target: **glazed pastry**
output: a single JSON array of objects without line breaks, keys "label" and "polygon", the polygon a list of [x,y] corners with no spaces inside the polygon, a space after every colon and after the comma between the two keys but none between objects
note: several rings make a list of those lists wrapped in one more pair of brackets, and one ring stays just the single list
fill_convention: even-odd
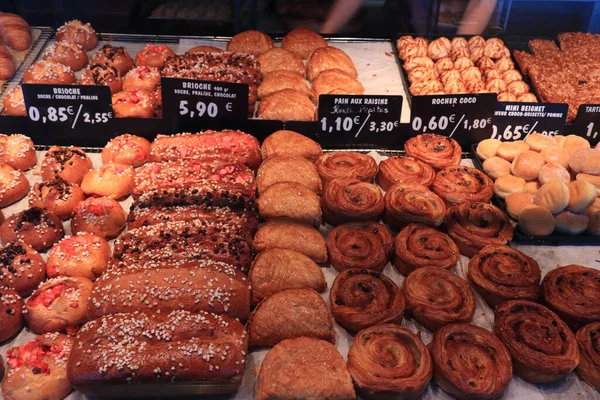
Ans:
[{"label": "glazed pastry", "polygon": [[357,268],[351,268],[343,271],[335,278],[329,295],[332,313],[337,323],[350,332],[355,333],[371,326],[386,323],[399,323],[405,310],[405,302],[400,288],[390,279],[381,273]]},{"label": "glazed pastry", "polygon": [[227,51],[230,52],[244,53],[258,56],[273,48],[274,44],[270,36],[258,31],[252,30],[248,30],[235,35],[227,44]]},{"label": "glazed pastry", "polygon": [[0,343],[5,342],[12,338],[20,331],[23,326],[23,310],[24,302],[21,296],[13,289],[9,287],[2,287],[0,290]]},{"label": "glazed pastry", "polygon": [[356,78],[358,74],[355,66],[350,57],[345,52],[338,48],[330,46],[326,46],[315,50],[310,56],[306,64],[307,75],[309,81],[313,81],[321,72],[331,69],[338,69]]},{"label": "glazed pastry", "polygon": [[23,74],[23,83],[30,84],[55,84],[59,85],[74,84],[76,80],[72,70],[68,66],[49,60],[42,60],[35,63]]},{"label": "glazed pastry", "polygon": [[248,322],[249,346],[273,346],[284,340],[302,337],[308,337],[325,340],[335,344],[335,333],[333,329],[333,321],[326,304],[318,293],[311,289],[286,289],[272,295],[259,303],[251,315]]},{"label": "glazed pastry", "polygon": [[390,232],[383,224],[372,222],[350,222],[338,226],[331,230],[327,238],[327,248],[331,265],[337,270],[341,272],[349,268],[358,268],[382,272],[389,259],[393,248],[393,238]]},{"label": "glazed pastry", "polygon": [[448,233],[458,246],[461,254],[471,258],[479,251],[488,245],[504,245],[513,238],[513,227],[505,213],[496,207],[488,203],[463,203],[449,208],[447,214]]},{"label": "glazed pastry", "polygon": [[431,187],[434,192],[448,203],[459,204],[466,202],[488,202],[494,194],[494,182],[485,174],[477,169],[464,166],[456,166],[454,167],[448,167],[443,169],[438,172]]},{"label": "glazed pastry", "polygon": [[44,399],[59,400],[64,398],[73,390],[67,378],[66,364],[73,345],[73,339],[63,334],[52,333],[39,336],[23,345],[9,349],[7,353],[7,370],[1,386],[2,394],[5,399]]},{"label": "glazed pastry", "polygon": [[44,181],[52,180],[57,176],[71,183],[80,184],[84,176],[92,167],[91,161],[82,149],[77,147],[68,147],[52,146],[47,152],[41,164],[41,174]]},{"label": "glazed pastry", "polygon": [[122,81],[120,72],[115,67],[104,64],[90,64],[83,72],[79,82],[80,85],[105,86],[109,86],[112,95],[122,90]]},{"label": "glazed pastry", "polygon": [[102,160],[105,164],[111,162],[121,164],[130,165],[134,167],[138,167],[144,164],[148,159],[150,151],[150,142],[144,138],[128,134],[123,134],[110,140],[103,149],[102,154]]},{"label": "glazed pastry", "polygon": [[257,304],[262,300],[276,293],[286,289],[292,289],[309,288],[319,292],[323,292],[327,286],[324,275],[320,267],[316,263],[306,256],[292,250],[274,248],[258,254],[254,260],[248,276],[251,287],[252,304]]},{"label": "glazed pastry", "polygon": [[37,289],[26,301],[24,317],[29,327],[38,334],[65,331],[72,333],[78,330],[80,326],[87,321],[87,311],[86,306],[92,290],[93,283],[89,279],[81,277],[59,277],[48,280]]},{"label": "glazed pastry", "polygon": [[399,183],[389,188],[385,195],[385,212],[384,219],[394,230],[401,230],[405,226],[414,222],[436,227],[441,225],[444,221],[446,217],[446,207],[443,200],[437,195],[424,186],[415,184],[411,185]]},{"label": "glazed pastry", "polygon": [[354,400],[356,396],[350,375],[343,358],[335,347],[331,343],[317,339],[303,337],[283,341],[275,346],[267,353],[260,367],[255,395],[257,400],[284,399],[314,399],[321,398],[341,400]]},{"label": "glazed pastry", "polygon": [[23,172],[13,169],[9,164],[0,164],[0,207],[5,207],[18,201],[24,197],[29,190],[29,183]]},{"label": "glazed pastry", "polygon": [[472,320],[476,309],[475,299],[467,282],[458,276],[447,270],[435,267],[423,267],[414,271],[404,280],[402,289],[406,302],[407,310],[415,320],[432,332],[446,325],[460,322],[469,324]]},{"label": "glazed pastry", "polygon": [[526,381],[534,384],[554,382],[567,376],[579,363],[580,357],[577,341],[568,326],[554,313],[547,308],[539,304],[524,300],[510,300],[500,305],[495,312],[494,333],[506,346],[510,352],[513,360],[514,373]]},{"label": "glazed pastry", "polygon": [[545,304],[554,311],[574,330],[592,322],[600,321],[600,271],[578,265],[569,265],[554,269],[545,276],[541,285],[541,294]]},{"label": "glazed pastry", "polygon": [[307,97],[311,97],[311,92],[304,76],[297,73],[297,72],[286,70],[277,70],[270,73],[263,78],[257,90],[258,99],[261,99],[284,89],[292,89],[302,94]]},{"label": "glazed pastry", "polygon": [[384,209],[384,198],[379,187],[371,183],[352,178],[338,178],[327,182],[325,185],[321,202],[324,220],[331,225],[335,225],[351,221],[378,221]]},{"label": "glazed pastry", "polygon": [[159,68],[164,64],[168,57],[174,56],[175,54],[172,49],[165,45],[146,44],[144,49],[137,53],[135,61],[135,65],[139,67],[141,66]]},{"label": "glazed pastry", "polygon": [[317,49],[322,47],[326,47],[327,43],[323,37],[318,33],[312,30],[304,28],[296,28],[284,36],[281,43],[281,47],[293,52],[302,59],[308,59],[311,54]]},{"label": "glazed pastry", "polygon": [[84,49],[79,45],[75,43],[64,41],[57,41],[46,48],[42,55],[42,59],[57,62],[67,66],[73,71],[78,71],[84,68],[88,62],[88,58]]},{"label": "glazed pastry", "polygon": [[112,102],[115,115],[118,118],[151,118],[155,116],[156,106],[156,97],[153,92],[137,89],[133,89],[126,91],[120,91],[112,96]]},{"label": "glazed pastry", "polygon": [[449,236],[444,233],[437,230],[418,223],[411,223],[401,230],[394,240],[394,250],[393,263],[397,270],[404,275],[408,275],[416,269],[424,267],[436,267],[446,269],[451,269],[458,263],[460,256],[458,247]]},{"label": "glazed pastry", "polygon": [[377,173],[378,169],[376,162],[372,157],[361,153],[345,151],[346,152],[329,152],[322,155],[315,164],[318,173],[325,182],[338,178],[352,178],[368,182],[371,182]]},{"label": "glazed pastry", "polygon": [[460,164],[462,154],[462,150],[460,146],[454,139],[436,134],[431,134],[425,133],[409,139],[404,146],[406,155],[420,160],[436,169],[442,169],[451,166],[456,166]]},{"label": "glazed pastry", "polygon": [[314,162],[323,154],[321,147],[318,143],[308,137],[296,132],[288,130],[281,130],[273,133],[264,140],[261,146],[261,153],[264,160],[272,157],[281,156],[293,156],[302,157]]},{"label": "glazed pastry", "polygon": [[307,256],[317,263],[324,263],[328,260],[325,241],[319,231],[312,227],[307,225],[287,220],[271,220],[262,225],[258,230],[254,238],[254,251],[260,252],[275,248],[280,248],[294,250]]},{"label": "glazed pastry", "polygon": [[272,48],[261,54],[256,58],[260,65],[260,70],[263,75],[266,75],[274,71],[281,70],[287,70],[295,72],[303,76],[305,75],[305,68],[301,58],[292,52],[283,48]]},{"label": "glazed pastry", "polygon": [[294,182],[302,184],[317,194],[321,194],[322,186],[321,180],[313,164],[308,160],[304,158],[295,156],[280,156],[271,158],[261,164],[256,176],[256,185],[259,193],[263,193],[268,187],[276,183],[283,182]]},{"label": "glazed pastry", "polygon": [[434,366],[434,380],[443,390],[456,398],[465,399],[483,399],[490,400],[500,398],[511,380],[513,370],[511,362],[511,356],[506,347],[499,339],[486,329],[470,324],[457,323],[448,325],[439,329],[434,335],[432,341],[428,347],[431,354]]},{"label": "glazed pastry", "polygon": [[46,266],[46,273],[49,278],[60,276],[83,277],[93,281],[97,279],[106,269],[111,255],[111,250],[107,241],[102,237],[89,233],[82,233],[72,236],[67,236],[55,245],[49,250]]},{"label": "glazed pastry", "polygon": [[122,199],[130,195],[132,191],[135,173],[133,167],[129,165],[112,163],[106,163],[98,168],[90,171],[85,175],[81,184],[81,188],[86,195],[100,197],[107,197],[115,199]]},{"label": "glazed pastry", "polygon": [[433,182],[435,175],[433,168],[427,164],[414,158],[408,157],[404,157],[392,156],[380,162],[379,166],[379,170],[377,174],[377,183],[386,191],[392,186],[397,183],[412,184],[417,184],[429,187]]},{"label": "glazed pastry", "polygon": [[56,32],[56,41],[66,41],[80,45],[86,52],[96,47],[98,40],[97,34],[89,23],[84,24],[78,20],[72,20],[59,27]]},{"label": "glazed pastry", "polygon": [[161,80],[160,72],[158,68],[145,66],[138,66],[128,71],[123,79],[122,86],[122,90],[127,91],[131,91],[135,89],[153,92],[160,88]]},{"label": "glazed pastry", "polygon": [[474,288],[492,309],[507,300],[518,299],[537,301],[540,290],[539,285],[541,277],[541,273],[538,263],[530,257],[517,250],[505,245],[490,245],[485,247],[470,260],[468,266],[468,279]]},{"label": "glazed pastry", "polygon": [[315,121],[315,109],[310,99],[300,92],[292,89],[284,89],[262,98],[258,110],[258,117],[263,119],[272,120],[279,120],[284,122],[291,121]]},{"label": "glazed pastry", "polygon": [[265,190],[261,194],[257,200],[258,209],[261,216],[266,219],[275,218],[286,218],[311,225],[317,228],[321,225],[322,214],[321,209],[321,203],[317,194],[302,184],[294,182],[279,182],[270,186]]},{"label": "glazed pastry", "polygon": [[114,47],[109,44],[105,44],[99,49],[90,61],[91,64],[106,64],[115,67],[119,72],[123,76],[131,69],[135,66],[125,47]]},{"label": "glazed pastry", "polygon": [[41,256],[32,247],[21,241],[12,242],[0,247],[0,283],[2,287],[7,287],[14,288],[20,296],[27,296],[45,279],[45,263]]},{"label": "glazed pastry", "polygon": [[419,399],[426,389],[432,376],[432,361],[428,350],[419,337],[410,331],[395,324],[384,324],[370,327],[359,332],[354,339],[348,353],[348,368],[360,394],[367,398],[372,399],[382,398],[386,396],[400,397],[406,399]]},{"label": "glazed pastry", "polygon": [[112,239],[117,237],[124,228],[126,223],[126,214],[121,205],[113,199],[105,197],[95,198],[91,197],[81,202],[75,207],[73,217],[71,220],[71,229],[74,235],[80,232],[89,232],[107,239]]},{"label": "glazed pastry", "polygon": [[79,186],[68,182],[57,176],[54,179],[47,181],[35,184],[29,195],[29,206],[43,208],[57,215],[61,220],[65,220],[71,217],[74,209],[81,201],[85,200],[85,194]]},{"label": "glazed pastry", "polygon": [[341,70],[337,69],[330,69],[322,72],[313,80],[311,88],[312,98],[314,103],[318,105],[319,96],[329,94],[338,90],[343,90],[349,94],[353,94],[360,95],[364,94],[364,87],[356,78]]},{"label": "glazed pastry", "polygon": [[600,337],[599,333],[600,323],[596,322],[587,325],[578,330],[575,337],[579,345],[580,355],[580,361],[576,369],[578,375],[587,383],[598,391],[600,388],[600,361],[598,352],[599,347],[597,342]]},{"label": "glazed pastry", "polygon": [[4,221],[0,226],[0,241],[4,244],[17,240],[21,240],[29,245],[35,250],[40,251],[51,247],[64,236],[64,231],[60,218],[51,212],[37,207],[33,207],[13,215]]},{"label": "glazed pastry", "polygon": [[7,164],[16,170],[25,171],[36,165],[37,157],[33,142],[29,137],[19,134],[6,135],[0,134],[0,163]]},{"label": "glazed pastry", "polygon": [[2,101],[2,110],[3,114],[13,116],[27,116],[27,113],[23,95],[22,86],[18,85],[13,88],[7,92]]}]

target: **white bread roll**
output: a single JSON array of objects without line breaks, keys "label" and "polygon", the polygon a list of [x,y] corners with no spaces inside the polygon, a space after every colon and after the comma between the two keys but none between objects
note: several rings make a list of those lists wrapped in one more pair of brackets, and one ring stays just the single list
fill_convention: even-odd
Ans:
[{"label": "white bread roll", "polygon": [[534,204],[549,210],[552,214],[556,214],[564,210],[569,205],[570,194],[568,186],[563,182],[559,180],[554,180],[542,186],[534,195]]},{"label": "white bread roll", "polygon": [[524,208],[521,212],[518,219],[519,227],[521,231],[528,235],[535,236],[548,236],[555,230],[555,223],[554,216],[546,209],[535,205],[531,205]]}]

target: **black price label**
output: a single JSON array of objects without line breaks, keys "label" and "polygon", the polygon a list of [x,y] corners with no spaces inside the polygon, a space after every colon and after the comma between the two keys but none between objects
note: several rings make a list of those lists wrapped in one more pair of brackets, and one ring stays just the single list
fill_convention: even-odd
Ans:
[{"label": "black price label", "polygon": [[539,133],[549,136],[554,136],[564,131],[566,118],[568,110],[568,104],[544,103],[498,102],[494,116],[493,123],[493,131],[490,137],[504,141],[513,141],[525,139],[530,133]]},{"label": "black price label", "polygon": [[105,128],[114,116],[112,105],[110,89],[106,86],[51,85],[35,84],[23,84],[23,93],[29,120],[36,125],[74,130],[83,129],[87,130],[93,127]]},{"label": "black price label", "polygon": [[248,115],[248,85],[235,83],[207,81],[173,78],[162,78],[161,84],[163,107],[163,115],[169,118],[206,119],[246,119]]},{"label": "black price label", "polygon": [[575,120],[573,124],[573,133],[587,139],[593,145],[597,144],[600,140],[600,105],[583,104],[579,106],[578,112]]},{"label": "black price label", "polygon": [[470,144],[490,137],[493,128],[492,119],[497,101],[495,94],[488,93],[486,94],[444,95],[422,96],[416,96],[412,97],[411,114],[411,127],[414,133],[436,133],[451,137],[464,144]]},{"label": "black price label", "polygon": [[381,136],[395,137],[399,132],[403,96],[351,95],[321,95],[319,99],[318,120],[322,137],[327,141],[331,142],[331,137],[336,136],[346,144],[357,143],[382,143]]}]

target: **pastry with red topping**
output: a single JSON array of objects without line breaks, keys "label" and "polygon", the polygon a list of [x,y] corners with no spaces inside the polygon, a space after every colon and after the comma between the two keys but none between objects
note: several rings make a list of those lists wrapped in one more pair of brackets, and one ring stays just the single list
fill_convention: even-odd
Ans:
[{"label": "pastry with red topping", "polygon": [[90,232],[107,239],[111,239],[118,236],[125,226],[127,216],[123,208],[116,200],[106,197],[95,198],[91,197],[79,203],[74,210],[74,215],[71,221],[71,229],[74,235],[80,232]]},{"label": "pastry with red topping", "polygon": [[53,278],[59,276],[67,276],[84,277],[94,281],[106,270],[111,254],[111,250],[107,241],[103,238],[94,234],[85,232],[82,232],[76,235],[67,236],[55,245],[48,253],[48,257],[46,265],[46,272],[49,278]]},{"label": "pastry with red topping", "polygon": [[105,44],[95,54],[90,61],[91,64],[106,64],[115,67],[123,77],[131,68],[135,67],[132,59],[128,53],[126,47],[115,47],[109,44]]},{"label": "pastry with red topping", "polygon": [[[4,342],[12,338],[19,332],[23,325],[23,309],[24,303],[22,298],[14,289],[7,287],[2,287],[0,290],[0,343]],[[0,369],[0,377],[2,376],[2,372]]]},{"label": "pastry with red topping", "polygon": [[161,77],[158,68],[145,66],[137,66],[129,71],[124,77],[122,87],[122,89],[127,91],[135,89],[144,90],[151,92],[157,90],[161,82]]},{"label": "pastry with red topping", "polygon": [[156,104],[156,98],[153,92],[137,89],[132,89],[128,90],[124,90],[112,96],[113,109],[116,117],[147,118],[151,118],[155,116]]},{"label": "pastry with red topping", "polygon": [[81,184],[81,188],[85,194],[100,197],[109,197],[115,199],[121,199],[127,197],[131,193],[133,186],[135,172],[133,167],[128,165],[113,163],[107,163],[96,169],[89,171],[85,176]]},{"label": "pastry with red topping", "polygon": [[102,159],[103,163],[110,163],[110,162],[128,165],[135,167],[138,167],[147,162],[149,155],[151,146],[149,141],[143,137],[127,134],[123,134],[110,140],[104,148],[102,152]]},{"label": "pastry with red topping", "polygon": [[135,65],[140,66],[153,67],[158,68],[162,66],[168,57],[176,55],[175,54],[172,49],[165,45],[146,44],[145,48],[136,54]]},{"label": "pastry with red topping", "polygon": [[6,219],[0,226],[0,241],[4,244],[17,240],[20,240],[28,244],[36,250],[41,251],[51,247],[64,236],[64,232],[61,220],[57,215],[45,209],[37,207],[31,207]]},{"label": "pastry with red topping", "polygon": [[0,247],[0,285],[4,287],[9,287],[14,289],[20,296],[28,296],[45,278],[45,263],[39,253],[30,246],[20,241],[12,242]]},{"label": "pastry with red topping", "polygon": [[80,184],[84,176],[92,167],[92,162],[86,154],[81,148],[72,146],[70,147],[52,146],[45,155],[41,165],[41,176],[44,181],[52,180],[57,176],[69,182],[76,184]]}]

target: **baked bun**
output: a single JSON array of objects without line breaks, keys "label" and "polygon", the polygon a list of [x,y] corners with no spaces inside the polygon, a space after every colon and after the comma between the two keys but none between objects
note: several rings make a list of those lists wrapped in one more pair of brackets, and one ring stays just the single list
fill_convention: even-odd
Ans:
[{"label": "baked bun", "polygon": [[542,184],[537,180],[531,180],[533,181],[528,181],[526,182],[527,192],[531,194],[534,194],[541,188]]},{"label": "baked bun", "polygon": [[515,192],[517,193],[512,193],[505,198],[506,204],[506,211],[509,216],[516,220],[517,220],[522,210],[526,207],[534,204],[533,201],[533,196],[531,193],[523,192]]},{"label": "baked bun", "polygon": [[600,197],[597,197],[593,204],[586,210],[585,209],[585,214],[589,216],[590,217],[598,211],[600,211]]},{"label": "baked bun", "polygon": [[54,61],[44,60],[42,61],[38,61],[31,66],[23,75],[23,83],[30,84],[72,84],[76,82],[73,72],[69,67]]},{"label": "baked bun", "polygon": [[231,38],[227,45],[227,51],[231,52],[251,54],[252,55],[260,55],[273,48],[274,44],[271,37],[261,32],[254,30],[250,30],[239,33]]},{"label": "baked bun", "polygon": [[57,176],[69,182],[76,184],[80,184],[85,174],[92,168],[92,164],[89,158],[81,148],[72,146],[67,148],[58,146],[52,146],[46,153],[41,164],[41,176],[44,181],[54,180]]},{"label": "baked bun", "polygon": [[583,174],[581,173],[576,175],[576,180],[582,180],[590,183],[595,186],[597,194],[597,196],[600,196],[600,176],[598,176],[587,174]]},{"label": "baked bun", "polygon": [[486,139],[482,141],[477,145],[476,153],[478,157],[483,160],[487,160],[488,159],[496,156],[498,148],[501,144],[500,140],[496,139]]},{"label": "baked bun", "polygon": [[261,153],[264,160],[277,156],[293,156],[302,157],[314,162],[323,154],[321,146],[316,142],[308,137],[296,132],[288,130],[279,130],[268,136],[263,142],[261,146]]},{"label": "baked bun", "polygon": [[567,209],[572,212],[579,213],[583,212],[591,206],[593,205],[597,198],[597,195],[595,186],[588,182],[583,180],[576,180],[568,184],[569,193],[570,193]]},{"label": "baked bun", "polygon": [[570,168],[577,173],[585,173],[593,175],[600,175],[600,150],[585,148],[583,149],[579,149],[570,155],[568,163]]},{"label": "baked bun", "polygon": [[496,179],[503,176],[510,175],[511,169],[511,163],[505,159],[495,156],[485,160],[483,163],[483,169],[485,173],[493,179]]},{"label": "baked bun", "polygon": [[127,134],[123,134],[110,140],[104,148],[102,152],[102,159],[103,163],[116,163],[138,167],[144,164],[148,159],[151,145],[149,141],[143,137]]},{"label": "baked bun", "polygon": [[66,41],[80,45],[85,51],[91,50],[97,46],[98,38],[95,31],[89,23],[84,24],[78,20],[72,20],[59,27],[56,33],[56,41]]},{"label": "baked bun", "polygon": [[559,213],[554,216],[555,222],[555,231],[561,234],[572,235],[578,235],[583,233],[588,229],[589,219],[587,215],[583,214],[577,214],[566,210]]},{"label": "baked bun", "polygon": [[150,92],[154,92],[160,86],[161,78],[159,69],[155,67],[142,66],[138,66],[128,71],[123,79],[122,86],[122,90],[127,91],[131,91],[136,89]]},{"label": "baked bun", "polygon": [[126,214],[121,205],[116,201],[110,198],[104,197],[98,198],[89,198],[79,203],[74,210],[74,215],[71,221],[71,229],[74,235],[80,232],[89,232],[107,239],[112,239],[118,236],[125,226],[126,222]]},{"label": "baked bun", "polygon": [[49,278],[53,278],[59,276],[68,276],[83,277],[93,281],[101,275],[106,269],[111,255],[111,251],[110,247],[105,239],[97,235],[85,232],[82,232],[76,235],[67,236],[57,243],[52,248],[48,253],[48,257],[46,265],[46,273]]},{"label": "baked bun", "polygon": [[54,61],[67,66],[73,71],[78,71],[84,68],[88,62],[88,58],[84,49],[78,44],[65,41],[57,41],[46,48],[42,55],[42,60],[47,60]]},{"label": "baked bun", "polygon": [[4,97],[2,101],[3,110],[3,114],[11,116],[27,116],[26,108],[23,95],[22,86],[18,85],[11,89]]},{"label": "baked bun", "polygon": [[285,89],[264,97],[259,104],[258,113],[258,117],[264,119],[284,121],[315,121],[315,108],[309,97],[305,96],[300,92],[290,89]]},{"label": "baked bun", "polygon": [[[19,332],[23,325],[23,310],[24,302],[22,298],[14,289],[7,287],[0,287],[0,343],[5,342],[15,336]],[[1,371],[0,376],[2,376]]]},{"label": "baked bun", "polygon": [[112,96],[112,102],[116,118],[117,117],[144,118],[151,118],[155,116],[156,106],[157,106],[155,93],[149,91],[136,89],[119,92]]},{"label": "baked bun", "polygon": [[146,44],[145,48],[138,52],[135,59],[135,65],[139,67],[140,66],[159,68],[164,64],[167,58],[175,55],[172,49],[165,45]]},{"label": "baked bun", "polygon": [[134,176],[134,168],[128,165],[113,163],[106,163],[96,169],[89,171],[84,177],[81,186],[81,188],[86,195],[90,195],[98,197],[109,197],[115,199],[121,199],[130,195],[133,188]]},{"label": "baked bun", "polygon": [[135,67],[132,59],[128,53],[126,47],[115,47],[109,44],[105,44],[99,49],[90,61],[91,64],[106,64],[115,67],[123,77],[131,68]]},{"label": "baked bun", "polygon": [[307,96],[311,96],[311,92],[304,76],[297,73],[297,72],[285,70],[278,70],[270,73],[264,77],[258,88],[257,94],[259,99],[261,99],[269,95],[284,89],[293,89]]},{"label": "baked bun", "polygon": [[221,53],[224,51],[221,49],[213,46],[209,46],[199,45],[201,46],[196,46],[190,49],[186,52],[186,54],[201,53]]},{"label": "baked bun", "polygon": [[83,72],[79,82],[80,85],[102,86],[109,86],[112,95],[122,90],[122,85],[121,74],[115,67],[104,64],[90,64]]},{"label": "baked bun", "polygon": [[6,135],[0,134],[0,163],[7,164],[13,168],[22,171],[30,170],[37,162],[37,157],[33,142],[29,137],[19,134]]},{"label": "baked bun", "polygon": [[20,296],[28,296],[45,278],[45,263],[39,253],[30,246],[21,241],[12,242],[0,247],[0,283],[2,287],[9,287],[15,289]]},{"label": "baked bun", "polygon": [[322,72],[313,80],[311,89],[313,101],[317,103],[320,95],[330,94],[333,91],[342,89],[350,94],[360,95],[364,94],[364,87],[358,80],[342,70],[336,69],[330,69]]},{"label": "baked bun", "polygon": [[554,180],[542,186],[534,195],[534,204],[549,210],[553,215],[565,209],[569,205],[570,194],[569,187],[563,182],[559,180]]},{"label": "baked bun", "polygon": [[590,149],[590,145],[589,141],[582,137],[575,135],[569,135],[561,139],[560,146],[566,149],[571,157],[577,150],[582,149]]},{"label": "baked bun", "polygon": [[77,185],[66,181],[59,177],[52,180],[34,184],[33,188],[29,194],[29,206],[43,208],[57,215],[62,220],[69,219],[75,207],[79,202],[84,200],[85,196],[81,188]]},{"label": "baked bun", "polygon": [[527,192],[526,182],[524,179],[510,175],[505,175],[496,179],[494,183],[494,191],[497,196],[502,199],[506,199],[510,194],[514,193]]},{"label": "baked bun", "polygon": [[531,150],[538,152],[540,152],[548,147],[557,146],[558,144],[554,138],[538,133],[533,133],[526,136],[525,142],[529,145]]},{"label": "baked bun", "polygon": [[530,205],[521,210],[518,220],[520,230],[529,235],[534,236],[547,236],[552,234],[555,228],[555,222],[554,217],[550,211],[542,207],[535,205]]},{"label": "baked bun", "polygon": [[543,158],[539,153],[532,151],[526,151],[516,155],[511,166],[511,173],[526,180],[532,180],[538,178],[541,168],[544,166],[545,162]]},{"label": "baked bun", "polygon": [[554,163],[546,163],[540,170],[538,177],[539,182],[543,185],[553,180],[557,179],[567,184],[571,181],[571,176],[568,170],[562,166],[558,164]]},{"label": "baked bun", "polygon": [[26,195],[29,190],[29,183],[23,172],[14,169],[7,164],[0,164],[0,207],[5,207],[18,201]]},{"label": "baked bun", "polygon": [[507,160],[511,162],[515,159],[518,154],[525,152],[529,150],[529,145],[523,141],[515,141],[513,142],[503,142],[498,146],[497,153],[498,156]]},{"label": "baked bun", "polygon": [[312,81],[322,72],[329,69],[339,69],[355,78],[359,75],[358,74],[354,64],[349,56],[343,51],[335,47],[328,46],[328,47],[319,48],[313,52],[308,60],[306,65],[308,80]]},{"label": "baked bun", "polygon": [[319,48],[327,47],[327,43],[323,37],[318,33],[312,30],[304,28],[297,28],[285,35],[282,40],[281,45],[282,48],[289,50],[293,52],[302,59],[308,59],[312,52]]},{"label": "baked bun", "polygon": [[36,250],[39,251],[49,248],[64,236],[64,231],[60,218],[50,211],[36,207],[33,207],[13,215],[4,221],[0,227],[0,241],[4,244],[17,240],[21,240],[28,244]]},{"label": "baked bun", "polygon": [[555,163],[562,166],[562,167],[567,168],[568,166],[569,154],[567,150],[559,146],[550,146],[543,149],[540,153],[544,159],[546,163]]},{"label": "baked bun", "polygon": [[305,77],[305,68],[301,58],[291,51],[281,48],[272,48],[259,55],[257,59],[260,65],[260,70],[263,75],[266,75],[274,71],[281,70],[287,70],[295,72]]},{"label": "baked bun", "polygon": [[66,365],[75,339],[62,334],[52,334],[39,335],[33,340],[21,346],[11,348],[7,352],[7,368],[6,375],[1,385],[3,398],[9,400],[26,400],[41,399],[58,400],[63,399],[73,390],[67,378]]}]

